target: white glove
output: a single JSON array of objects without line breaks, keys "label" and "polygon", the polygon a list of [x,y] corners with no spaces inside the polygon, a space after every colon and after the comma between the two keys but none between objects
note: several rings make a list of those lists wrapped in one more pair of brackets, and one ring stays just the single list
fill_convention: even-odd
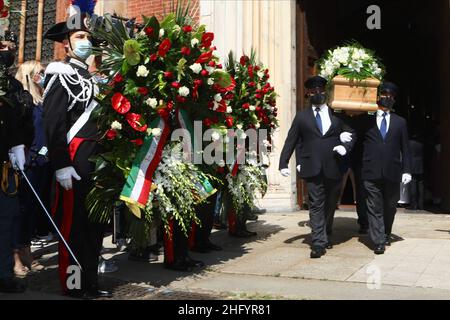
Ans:
[{"label": "white glove", "polygon": [[297,165],[297,168],[296,166],[298,173],[300,173],[301,169],[301,165]]},{"label": "white glove", "polygon": [[404,173],[402,176],[402,183],[405,185],[411,182],[412,178],[411,174],[407,173]]},{"label": "white glove", "polygon": [[347,143],[352,141],[352,134],[348,132],[342,132],[340,135],[340,139],[341,143]]},{"label": "white glove", "polygon": [[339,155],[344,156],[347,154],[347,151],[344,146],[340,145],[339,146],[335,146],[333,149],[333,151],[336,151]]},{"label": "white glove", "polygon": [[281,169],[280,172],[282,176],[286,177],[290,176],[290,170],[287,168],[283,168],[285,169]]},{"label": "white glove", "polygon": [[25,160],[25,150],[24,152],[25,146],[23,145],[19,145],[10,149],[9,153],[9,157],[12,165],[15,170],[24,170]]},{"label": "white glove", "polygon": [[60,169],[55,172],[56,176],[56,179],[61,186],[66,190],[71,190],[72,188],[72,177],[79,181],[81,178],[77,173],[73,167],[67,167]]}]

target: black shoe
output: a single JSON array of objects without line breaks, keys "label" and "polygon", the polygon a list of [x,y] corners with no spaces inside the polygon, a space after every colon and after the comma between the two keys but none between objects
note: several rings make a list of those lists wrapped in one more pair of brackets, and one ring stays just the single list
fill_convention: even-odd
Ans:
[{"label": "black shoe", "polygon": [[365,226],[361,226],[358,232],[359,234],[364,235],[368,234],[368,227]]},{"label": "black shoe", "polygon": [[333,244],[329,241],[326,245],[326,249],[332,249],[333,248]]},{"label": "black shoe", "polygon": [[256,221],[258,220],[258,216],[256,214],[252,214],[248,216],[247,219],[247,220],[252,221]]},{"label": "black shoe", "polygon": [[165,268],[176,271],[189,272],[193,271],[192,270],[192,266],[190,265],[185,261],[177,261],[173,263],[165,263],[164,266]]},{"label": "black shoe", "polygon": [[215,251],[219,251],[223,250],[221,246],[216,245],[211,242],[208,242],[206,246],[206,248],[208,248],[210,250]]},{"label": "black shoe", "polygon": [[383,254],[384,254],[385,250],[385,245],[383,244],[379,244],[381,245],[377,245],[374,250],[374,253],[378,255]]},{"label": "black shoe", "polygon": [[386,235],[385,240],[385,246],[391,246],[391,239],[390,235]]},{"label": "black shoe", "polygon": [[25,285],[12,278],[10,279],[0,280],[0,292],[5,293],[23,293],[26,289]]},{"label": "black shoe", "polygon": [[185,258],[185,263],[190,266],[193,267],[200,267],[200,268],[205,266],[205,263],[201,261],[192,259],[191,257],[187,256]]},{"label": "black shoe", "polygon": [[310,255],[310,258],[316,259],[314,258],[319,258],[325,254],[326,252],[327,251],[323,248],[318,247],[316,248],[312,248]]},{"label": "black shoe", "polygon": [[113,296],[111,292],[109,291],[102,290],[96,289],[92,289],[88,290],[83,294],[82,299],[89,300],[104,298],[112,298]]}]

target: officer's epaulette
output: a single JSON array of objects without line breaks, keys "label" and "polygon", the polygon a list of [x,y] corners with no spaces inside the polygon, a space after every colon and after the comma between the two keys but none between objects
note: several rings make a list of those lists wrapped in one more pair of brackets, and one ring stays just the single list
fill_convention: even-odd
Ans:
[{"label": "officer's epaulette", "polygon": [[72,76],[76,74],[75,69],[74,71],[73,67],[66,63],[62,62],[51,62],[47,67],[45,71],[45,73],[51,75],[60,74]]}]

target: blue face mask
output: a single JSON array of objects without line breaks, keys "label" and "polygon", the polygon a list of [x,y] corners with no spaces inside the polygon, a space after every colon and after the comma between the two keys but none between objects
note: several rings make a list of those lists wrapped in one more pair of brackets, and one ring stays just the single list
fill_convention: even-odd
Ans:
[{"label": "blue face mask", "polygon": [[81,40],[76,42],[75,47],[73,51],[75,55],[79,58],[83,60],[86,60],[92,53],[92,43],[88,40]]}]

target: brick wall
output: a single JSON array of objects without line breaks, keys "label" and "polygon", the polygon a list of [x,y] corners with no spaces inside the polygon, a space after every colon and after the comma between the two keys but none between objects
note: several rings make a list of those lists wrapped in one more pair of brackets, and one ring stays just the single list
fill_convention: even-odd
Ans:
[{"label": "brick wall", "polygon": [[[142,15],[149,16],[155,15],[159,19],[163,17],[164,9],[168,12],[171,5],[171,1],[165,0],[128,0],[128,17],[137,17],[140,23]],[[190,5],[190,13],[197,22],[199,21],[200,13],[200,0],[191,0]],[[182,2],[187,4],[186,0]]]}]

